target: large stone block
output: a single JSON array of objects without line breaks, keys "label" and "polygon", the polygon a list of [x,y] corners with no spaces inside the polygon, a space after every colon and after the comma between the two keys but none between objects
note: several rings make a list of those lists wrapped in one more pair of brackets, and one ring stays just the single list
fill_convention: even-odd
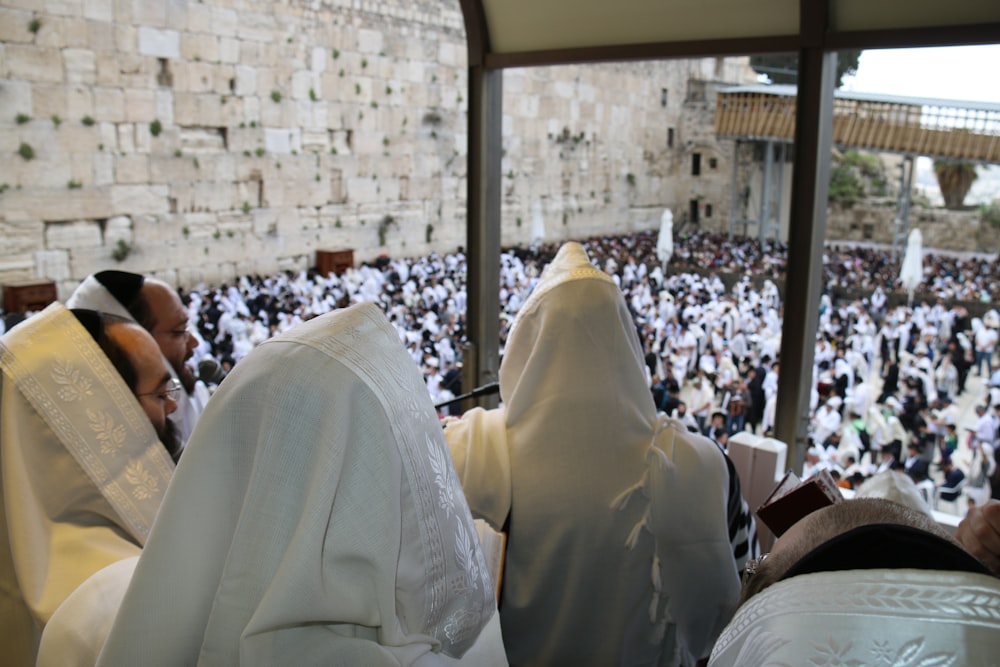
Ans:
[{"label": "large stone block", "polygon": [[238,39],[231,37],[219,37],[219,54],[218,58],[220,62],[234,65],[240,62],[240,43]]},{"label": "large stone block", "polygon": [[126,121],[132,123],[149,123],[156,118],[156,98],[153,90],[136,88],[127,88],[124,92],[125,98],[124,102],[125,116]]},{"label": "large stone block", "polygon": [[60,183],[49,189],[35,187],[28,189],[7,191],[3,196],[3,210],[8,219],[38,219],[44,221],[58,221],[73,218],[99,219],[109,217],[111,209],[107,191],[99,188],[66,189],[68,170],[63,166],[64,177],[58,179]]},{"label": "large stone block", "polygon": [[0,43],[11,44],[24,44],[31,43],[34,39],[34,35],[28,28],[33,16],[32,12],[8,7],[0,7]]},{"label": "large stone block", "polygon": [[111,22],[114,18],[114,0],[83,0],[83,17],[95,23],[104,22]]},{"label": "large stone block", "polygon": [[54,83],[63,81],[63,61],[60,51],[55,48],[41,48],[32,45],[8,44],[4,48],[6,59],[7,73],[9,77],[34,82],[45,82]]},{"label": "large stone block", "polygon": [[288,154],[301,151],[301,130],[298,128],[266,128],[264,136],[265,150],[270,154]]},{"label": "large stone block", "polygon": [[86,49],[63,49],[63,58],[66,64],[66,83],[92,86],[97,80],[97,61],[92,50]]},{"label": "large stone block", "polygon": [[357,49],[360,53],[367,54],[379,54],[383,49],[384,38],[382,32],[368,29],[361,29],[357,31]]},{"label": "large stone block", "polygon": [[4,241],[4,254],[21,254],[32,253],[44,249],[45,236],[44,238],[45,226],[40,220],[0,220],[0,236]]},{"label": "large stone block", "polygon": [[150,177],[149,156],[142,154],[127,154],[117,157],[116,164],[117,183],[122,184],[132,184],[149,183]]},{"label": "large stone block", "polygon": [[124,93],[121,89],[115,88],[96,87],[92,90],[93,96],[93,106],[95,116],[107,122],[121,122],[125,120],[125,97]]},{"label": "large stone block", "polygon": [[35,259],[36,275],[40,278],[56,281],[63,281],[71,278],[70,263],[70,250],[46,250],[35,252]]},{"label": "large stone block", "polygon": [[154,215],[168,213],[167,198],[169,186],[165,185],[116,185],[109,188],[109,196],[113,213],[117,215]]},{"label": "large stone block", "polygon": [[358,204],[371,203],[378,200],[378,196],[377,189],[378,185],[377,181],[370,178],[347,178],[346,183],[347,201]]},{"label": "large stone block", "polygon": [[[180,33],[176,30],[158,29],[145,26],[138,26],[138,49],[140,54],[159,58],[176,59],[181,57],[180,40]],[[138,0],[137,4],[144,4],[142,0]]]},{"label": "large stone block", "polygon": [[67,88],[66,106],[67,120],[74,122],[79,122],[88,116],[96,120],[103,120],[94,117],[93,90],[91,87],[78,85]]},{"label": "large stone block", "polygon": [[49,250],[65,249],[69,250],[77,248],[94,247],[103,245],[103,237],[100,224],[92,220],[79,220],[68,222],[50,222],[45,225],[45,248]]},{"label": "large stone block", "polygon": [[0,107],[12,117],[19,113],[23,113],[29,115],[34,115],[33,104],[32,83],[25,81],[6,81],[0,81]]},{"label": "large stone block", "polygon": [[[67,120],[67,102],[65,89],[62,85],[41,84],[34,87],[32,91],[31,114],[36,119],[50,119],[54,116],[58,116],[62,120]],[[5,105],[0,100],[0,107],[11,108]],[[2,95],[2,89],[0,89],[0,95]]]},{"label": "large stone block", "polygon": [[129,3],[119,3],[130,5],[131,11],[131,16],[127,19],[119,18],[120,21],[125,21],[132,22],[139,25],[154,26],[158,28],[162,28],[167,25],[167,15],[170,8],[167,3],[160,0],[134,0]]}]

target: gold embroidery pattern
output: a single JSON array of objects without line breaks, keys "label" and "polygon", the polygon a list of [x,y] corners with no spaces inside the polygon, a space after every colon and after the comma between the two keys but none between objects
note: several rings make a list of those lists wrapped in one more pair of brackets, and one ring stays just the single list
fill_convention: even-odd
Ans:
[{"label": "gold embroidery pattern", "polygon": [[130,460],[129,464],[126,466],[125,475],[126,480],[133,485],[132,494],[137,500],[146,500],[159,493],[159,487],[157,478],[146,470],[141,461],[135,460]]},{"label": "gold embroidery pattern", "polygon": [[102,454],[107,455],[117,453],[124,446],[126,438],[126,430],[124,425],[116,424],[111,415],[106,412],[87,409],[86,412],[91,430],[95,433]]},{"label": "gold embroidery pattern", "polygon": [[83,399],[93,394],[91,381],[81,375],[80,371],[64,360],[55,360],[51,374],[53,381],[58,385],[57,396],[65,402],[71,402]]}]

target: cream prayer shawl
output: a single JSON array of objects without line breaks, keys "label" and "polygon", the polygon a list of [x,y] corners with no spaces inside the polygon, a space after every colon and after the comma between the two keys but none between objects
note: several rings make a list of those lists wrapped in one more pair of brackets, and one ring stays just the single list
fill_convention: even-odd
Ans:
[{"label": "cream prayer shawl", "polygon": [[67,309],[57,302],[0,337],[0,365],[3,371],[0,393],[0,644],[4,665],[33,665],[40,632],[63,601],[92,574],[113,563],[138,554],[147,537],[175,467],[136,398],[85,329]]},{"label": "cream prayer shawl", "polygon": [[979,573],[904,569],[827,571],[801,575],[776,583],[751,598],[740,609],[720,637],[712,653],[709,667],[797,667],[816,665],[930,667],[986,667],[1000,664],[1000,579]]},{"label": "cream prayer shawl", "polygon": [[501,625],[511,664],[539,666],[674,665],[705,657],[736,605],[739,582],[727,525],[728,472],[718,446],[655,411],[634,322],[614,281],[592,265],[580,243],[566,243],[545,270],[513,326],[500,369],[500,385],[504,406],[495,410],[472,409],[444,431],[471,510],[499,528],[511,517],[501,604]]},{"label": "cream prayer shawl", "polygon": [[[390,323],[376,305],[361,304],[314,319],[260,345],[223,381],[197,425],[98,663],[105,666],[140,665],[338,665],[349,666],[450,665],[471,647],[495,611],[495,598],[471,520],[424,383]],[[476,665],[504,664],[502,645],[497,640]]]}]

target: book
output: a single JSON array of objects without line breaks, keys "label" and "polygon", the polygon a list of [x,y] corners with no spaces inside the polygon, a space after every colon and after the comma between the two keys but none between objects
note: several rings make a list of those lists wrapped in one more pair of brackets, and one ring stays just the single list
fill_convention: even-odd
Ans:
[{"label": "book", "polygon": [[501,589],[507,536],[504,532],[495,530],[489,523],[482,519],[475,519],[474,522],[488,570],[494,583],[496,598],[499,602]]},{"label": "book", "polygon": [[757,516],[778,538],[795,523],[815,510],[844,501],[835,481],[828,471],[823,470],[804,481],[800,480],[792,471],[788,471],[772,492],[756,511]]}]

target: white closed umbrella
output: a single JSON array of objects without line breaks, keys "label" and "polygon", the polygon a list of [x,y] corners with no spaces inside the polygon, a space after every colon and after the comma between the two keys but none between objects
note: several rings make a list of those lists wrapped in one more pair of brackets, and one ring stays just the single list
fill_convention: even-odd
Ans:
[{"label": "white closed umbrella", "polygon": [[922,236],[919,229],[913,229],[909,234],[906,248],[903,258],[900,271],[900,280],[903,287],[908,293],[908,305],[912,303],[913,294],[916,288],[923,280],[922,253]]},{"label": "white closed umbrella", "polygon": [[672,239],[673,221],[673,217],[672,213],[669,209],[665,209],[661,217],[661,224],[657,241],[656,251],[657,257],[661,264],[662,270],[665,274],[667,264],[671,258],[673,253],[673,243]]},{"label": "white closed umbrella", "polygon": [[540,202],[536,202],[533,209],[533,217],[531,239],[531,244],[532,248],[537,248],[540,244],[544,242],[545,234],[544,220],[542,213],[542,207]]}]

